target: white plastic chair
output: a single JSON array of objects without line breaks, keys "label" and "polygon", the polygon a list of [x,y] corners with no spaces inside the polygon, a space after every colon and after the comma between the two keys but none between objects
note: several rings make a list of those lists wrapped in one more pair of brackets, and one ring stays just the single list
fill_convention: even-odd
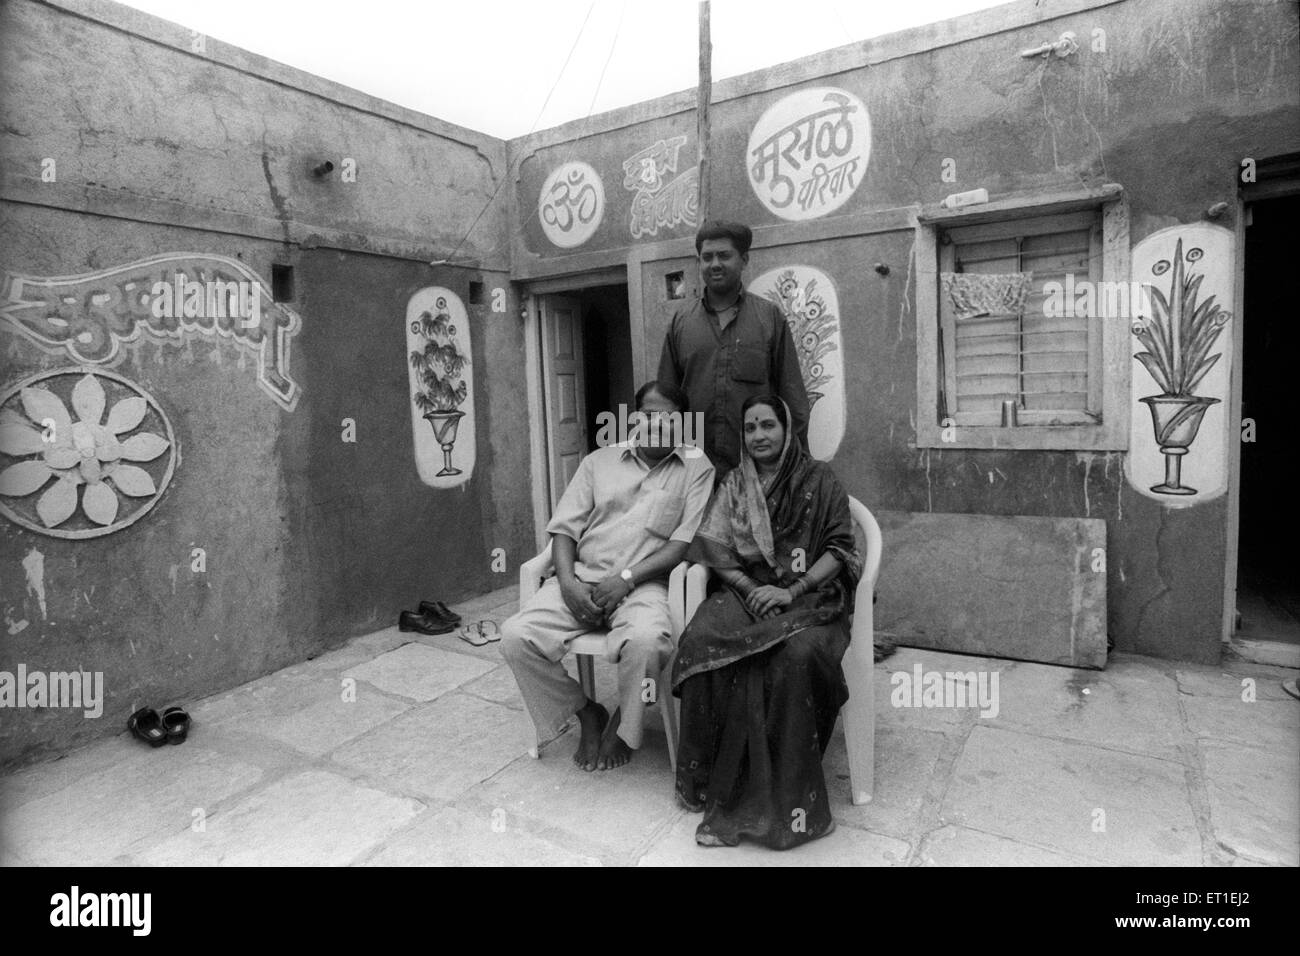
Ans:
[{"label": "white plastic chair", "polygon": [[[855,593],[855,610],[851,623],[851,643],[842,660],[842,668],[851,696],[842,711],[849,762],[852,802],[856,805],[868,803],[872,798],[874,787],[874,632],[873,597],[882,557],[883,541],[879,526],[871,512],[858,500],[849,496],[850,515],[865,539],[864,568]],[[693,564],[687,571],[685,589],[685,620],[689,621],[706,595],[709,570],[705,565]]]},{"label": "white plastic chair", "polygon": [[[596,700],[594,663],[596,655],[606,656],[608,632],[602,629],[587,632],[573,639],[568,650],[577,656],[579,681],[585,694],[592,700]],[[654,699],[662,716],[672,770],[676,770],[677,730],[677,705],[671,691],[671,671],[674,655],[670,655],[660,676]],[[546,549],[520,566],[520,585],[519,606],[521,611],[537,592],[545,578],[554,570],[552,547],[548,542]],[[668,597],[673,645],[679,641],[685,622],[685,584],[687,565],[683,562],[675,567],[669,577]],[[540,755],[535,745],[529,749],[530,756],[536,758]]]}]

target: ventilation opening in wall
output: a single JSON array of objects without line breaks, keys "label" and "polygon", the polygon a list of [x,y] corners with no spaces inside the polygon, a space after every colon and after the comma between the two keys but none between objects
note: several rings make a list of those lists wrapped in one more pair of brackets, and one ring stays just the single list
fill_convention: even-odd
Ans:
[{"label": "ventilation opening in wall", "polygon": [[470,304],[475,305],[482,305],[484,301],[484,283],[480,281],[471,281],[469,284],[469,296]]},{"label": "ventilation opening in wall", "polygon": [[294,284],[293,265],[272,264],[272,285],[273,301],[278,302],[291,302],[294,298]]},{"label": "ventilation opening in wall", "polygon": [[666,273],[665,279],[666,295],[668,299],[681,299],[685,298],[685,280],[683,271]]}]

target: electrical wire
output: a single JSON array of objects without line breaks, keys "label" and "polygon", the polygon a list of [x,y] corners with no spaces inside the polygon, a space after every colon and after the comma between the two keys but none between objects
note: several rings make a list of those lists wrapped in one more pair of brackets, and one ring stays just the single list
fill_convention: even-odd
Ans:
[{"label": "electrical wire", "polygon": [[[531,135],[535,131],[577,48],[597,1],[592,0],[573,43],[527,135]],[[430,264],[449,264],[453,262],[456,255],[480,222],[482,217],[495,201],[501,189],[510,178],[508,167],[487,202],[482,207],[469,228],[448,257]],[[620,13],[620,25],[622,17]]]}]

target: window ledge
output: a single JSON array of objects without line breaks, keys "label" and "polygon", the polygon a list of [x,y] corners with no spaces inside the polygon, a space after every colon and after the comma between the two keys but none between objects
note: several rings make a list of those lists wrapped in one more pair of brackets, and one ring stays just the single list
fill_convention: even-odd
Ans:
[{"label": "window ledge", "polygon": [[917,215],[917,222],[938,225],[952,220],[972,225],[1001,219],[1075,211],[1094,207],[1099,203],[1119,200],[1123,194],[1122,185],[1112,184],[1068,190],[1004,195],[988,202],[949,209],[936,203],[923,205]]}]

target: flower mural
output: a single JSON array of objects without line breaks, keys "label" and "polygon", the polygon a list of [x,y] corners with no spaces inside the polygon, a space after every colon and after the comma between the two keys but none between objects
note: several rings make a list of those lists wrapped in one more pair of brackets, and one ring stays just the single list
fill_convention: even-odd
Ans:
[{"label": "flower mural", "polygon": [[[156,402],[126,378],[110,373],[79,368],[42,373],[10,390],[0,405],[0,453],[10,460],[0,470],[0,511],[23,527],[60,537],[85,538],[110,533],[135,521],[153,506],[169,481],[176,460],[171,429]],[[66,405],[57,387],[74,379]],[[167,437],[149,429],[161,425]]]},{"label": "flower mural", "polygon": [[452,463],[452,454],[460,420],[465,413],[458,410],[468,395],[468,386],[463,376],[467,363],[467,356],[460,351],[457,344],[457,329],[448,310],[448,299],[440,295],[435,301],[435,310],[423,310],[411,324],[411,332],[423,346],[410,352],[409,361],[418,378],[419,387],[413,395],[413,402],[430,424],[445,456],[443,467],[435,477],[448,477],[462,474]]},{"label": "flower mural", "polygon": [[1134,355],[1161,390],[1159,394],[1140,398],[1151,410],[1156,443],[1165,457],[1166,479],[1149,489],[1161,495],[1195,495],[1197,490],[1182,483],[1182,459],[1194,442],[1207,409],[1220,402],[1220,398],[1195,395],[1194,390],[1221,358],[1222,352],[1210,353],[1232,315],[1216,303],[1216,296],[1199,299],[1203,276],[1184,265],[1199,262],[1204,250],[1194,246],[1185,253],[1181,236],[1177,241],[1172,260],[1160,259],[1151,268],[1156,277],[1171,271],[1169,295],[1153,285],[1150,289],[1153,317],[1135,322],[1132,331],[1145,350]]},{"label": "flower mural", "polygon": [[831,276],[820,270],[806,265],[785,265],[771,269],[753,279],[749,285],[779,307],[791,331],[809,404],[809,452],[818,460],[829,461],[834,457],[845,430],[844,374],[838,294]]},{"label": "flower mural", "polygon": [[767,296],[780,307],[790,327],[794,341],[797,345],[800,368],[811,409],[823,395],[822,390],[831,380],[824,363],[826,356],[837,349],[838,325],[836,315],[828,309],[824,298],[817,293],[817,278],[810,278],[802,288],[793,270],[787,269],[780,274]]}]

